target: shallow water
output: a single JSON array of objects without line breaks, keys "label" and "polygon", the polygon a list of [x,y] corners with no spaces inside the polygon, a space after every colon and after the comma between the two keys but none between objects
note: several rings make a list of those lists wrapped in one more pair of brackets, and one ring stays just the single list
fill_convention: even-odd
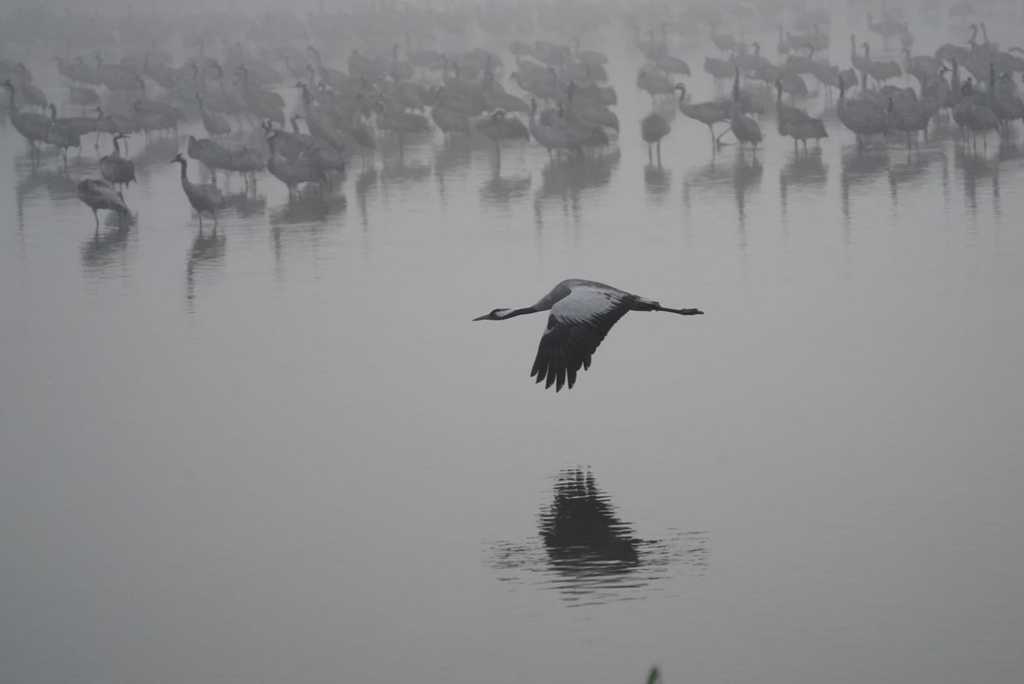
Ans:
[{"label": "shallow water", "polygon": [[[589,159],[551,159],[535,145],[507,145],[500,158],[482,141],[419,139],[351,170],[336,197],[289,200],[269,175],[221,217],[218,232],[197,229],[177,182],[173,140],[130,140],[140,179],[126,194],[138,223],[94,232],[92,218],[53,156],[34,169],[9,123],[0,130],[0,489],[0,592],[2,681],[269,682],[637,681],[656,662],[672,682],[1010,682],[1024,672],[1019,640],[1024,625],[1021,427],[1024,269],[1024,156],[1012,141],[964,151],[946,127],[910,154],[898,142],[861,152],[833,117],[821,148],[795,154],[765,117],[766,145],[756,156],[729,146],[713,157],[704,127],[678,116],[654,166],[637,133],[650,99],[632,87],[638,57],[625,49],[613,62],[623,131],[617,149]],[[632,314],[615,327],[572,392],[545,392],[527,377],[544,317],[472,324],[491,308],[529,305],[563,277],[592,277],[673,305],[702,307],[701,318]],[[95,173],[95,156],[87,146],[69,178]]]}]

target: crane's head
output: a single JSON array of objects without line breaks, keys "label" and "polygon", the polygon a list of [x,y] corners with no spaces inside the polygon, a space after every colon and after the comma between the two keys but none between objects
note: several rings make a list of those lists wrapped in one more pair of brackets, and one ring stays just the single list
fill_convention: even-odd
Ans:
[{"label": "crane's head", "polygon": [[179,153],[168,163],[179,163],[183,165],[187,163],[184,157]]},{"label": "crane's head", "polygon": [[473,321],[492,320],[504,320],[514,311],[510,309],[500,308],[499,309],[495,309],[484,315],[474,318]]}]

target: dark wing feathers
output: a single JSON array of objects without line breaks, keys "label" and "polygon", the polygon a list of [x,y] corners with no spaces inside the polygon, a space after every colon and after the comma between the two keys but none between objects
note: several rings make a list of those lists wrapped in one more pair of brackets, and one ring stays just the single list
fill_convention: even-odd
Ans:
[{"label": "dark wing feathers", "polygon": [[635,296],[622,292],[586,287],[575,287],[570,294],[559,301],[552,308],[545,331],[541,339],[531,373],[538,383],[545,382],[545,388],[554,385],[559,392],[566,383],[571,390],[580,368],[589,369],[593,354],[613,325],[631,309]]}]

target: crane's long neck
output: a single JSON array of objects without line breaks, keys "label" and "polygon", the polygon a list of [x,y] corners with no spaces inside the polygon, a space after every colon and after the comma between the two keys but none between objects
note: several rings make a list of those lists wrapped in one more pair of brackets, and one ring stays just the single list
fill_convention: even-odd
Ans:
[{"label": "crane's long neck", "polygon": [[180,166],[180,178],[182,186],[187,190],[192,186],[188,178],[187,173],[187,161],[181,158],[178,162]]},{"label": "crane's long neck", "polygon": [[508,310],[500,315],[499,321],[523,315],[535,313],[542,311],[549,310],[552,306],[539,303],[531,306],[517,309]]}]

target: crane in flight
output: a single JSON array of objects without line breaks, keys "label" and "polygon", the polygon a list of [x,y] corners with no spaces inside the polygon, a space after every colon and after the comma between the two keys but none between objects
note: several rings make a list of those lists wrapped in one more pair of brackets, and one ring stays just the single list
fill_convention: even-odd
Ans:
[{"label": "crane in flight", "polygon": [[602,283],[579,279],[569,279],[561,282],[532,306],[516,309],[499,308],[474,319],[500,321],[522,315],[550,310],[547,326],[541,338],[531,373],[538,383],[545,382],[545,389],[555,385],[556,392],[566,385],[570,390],[574,385],[580,368],[589,369],[592,355],[615,323],[630,311],[661,311],[687,316],[704,314],[697,308],[676,309],[662,306],[659,302],[630,293]]}]

